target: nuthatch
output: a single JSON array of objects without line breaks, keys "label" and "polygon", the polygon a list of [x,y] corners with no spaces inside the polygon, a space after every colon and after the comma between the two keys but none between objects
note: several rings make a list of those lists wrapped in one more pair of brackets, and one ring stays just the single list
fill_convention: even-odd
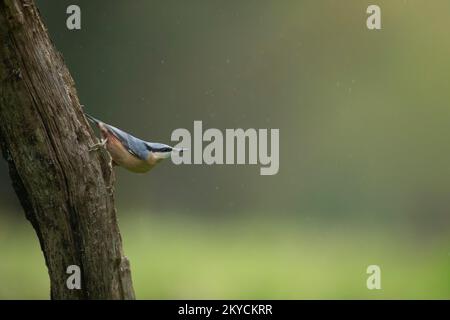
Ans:
[{"label": "nuthatch", "polygon": [[87,114],[85,114],[88,119],[97,125],[102,136],[101,142],[91,147],[90,151],[101,146],[107,147],[106,148],[112,157],[113,165],[121,166],[135,173],[144,173],[149,171],[157,164],[164,159],[170,157],[172,152],[177,152],[182,153],[185,149],[174,148],[166,144],[148,142],[135,137],[113,126],[107,124]]}]

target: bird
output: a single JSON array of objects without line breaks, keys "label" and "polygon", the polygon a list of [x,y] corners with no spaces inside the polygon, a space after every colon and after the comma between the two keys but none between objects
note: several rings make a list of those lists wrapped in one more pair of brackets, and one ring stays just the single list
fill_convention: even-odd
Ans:
[{"label": "bird", "polygon": [[87,119],[96,125],[99,129],[102,137],[99,143],[90,146],[89,151],[100,149],[99,148],[104,146],[111,156],[112,160],[112,165],[117,165],[135,173],[146,173],[152,169],[163,160],[170,157],[173,152],[177,152],[181,155],[187,149],[183,148],[175,148],[165,144],[161,143],[148,142],[138,138],[115,127],[97,119],[86,113]]}]

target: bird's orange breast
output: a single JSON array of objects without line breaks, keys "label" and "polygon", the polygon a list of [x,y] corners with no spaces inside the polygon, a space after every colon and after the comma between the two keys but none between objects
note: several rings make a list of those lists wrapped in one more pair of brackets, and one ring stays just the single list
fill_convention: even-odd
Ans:
[{"label": "bird's orange breast", "polygon": [[149,159],[145,160],[140,159],[128,152],[119,140],[113,134],[109,132],[105,132],[107,140],[106,147],[111,156],[113,160],[116,164],[136,173],[144,173],[150,170],[156,165],[156,161],[154,161],[152,156],[150,153]]}]

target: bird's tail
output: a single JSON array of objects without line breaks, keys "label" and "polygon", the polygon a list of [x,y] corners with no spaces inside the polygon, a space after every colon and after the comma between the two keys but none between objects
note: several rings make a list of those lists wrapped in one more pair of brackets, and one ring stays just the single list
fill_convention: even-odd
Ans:
[{"label": "bird's tail", "polygon": [[98,125],[99,123],[103,123],[101,121],[97,119],[86,113],[85,114],[85,115],[89,121]]}]

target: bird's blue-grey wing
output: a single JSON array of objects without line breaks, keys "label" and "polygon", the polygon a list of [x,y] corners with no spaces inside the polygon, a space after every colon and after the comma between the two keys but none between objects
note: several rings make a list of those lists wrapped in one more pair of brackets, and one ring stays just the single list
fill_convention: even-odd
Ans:
[{"label": "bird's blue-grey wing", "polygon": [[142,160],[147,160],[149,152],[146,146],[146,142],[127,133],[113,126],[104,124],[108,129],[122,144],[127,150],[131,154],[137,157]]}]

